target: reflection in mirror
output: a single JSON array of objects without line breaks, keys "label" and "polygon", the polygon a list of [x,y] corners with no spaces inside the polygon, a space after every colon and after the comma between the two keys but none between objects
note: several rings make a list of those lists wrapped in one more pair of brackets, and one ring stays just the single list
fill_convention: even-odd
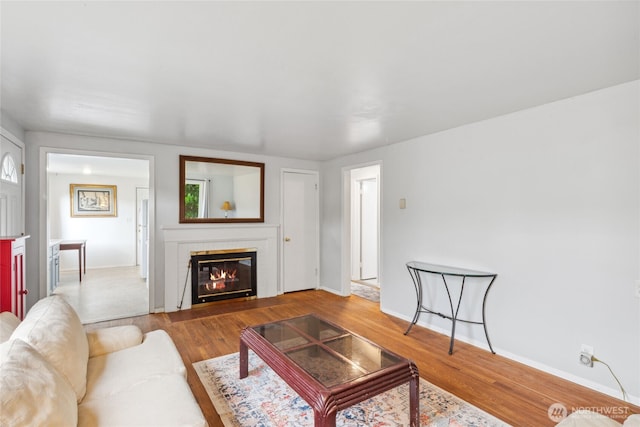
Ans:
[{"label": "reflection in mirror", "polygon": [[264,222],[264,163],[249,162],[201,157],[180,156],[180,223],[199,222]]}]

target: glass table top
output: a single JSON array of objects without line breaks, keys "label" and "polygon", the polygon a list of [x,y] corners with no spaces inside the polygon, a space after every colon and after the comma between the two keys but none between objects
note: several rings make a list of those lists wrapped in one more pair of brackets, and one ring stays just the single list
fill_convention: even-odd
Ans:
[{"label": "glass table top", "polygon": [[432,273],[457,276],[478,277],[492,277],[497,275],[494,273],[486,272],[468,269],[456,267],[433,264],[415,261],[412,261],[405,264],[410,268],[421,271]]},{"label": "glass table top", "polygon": [[332,387],[352,381],[360,377],[392,366],[405,360],[364,339],[313,315],[308,315],[300,317],[254,327],[254,330],[286,355],[300,367],[326,387]]}]

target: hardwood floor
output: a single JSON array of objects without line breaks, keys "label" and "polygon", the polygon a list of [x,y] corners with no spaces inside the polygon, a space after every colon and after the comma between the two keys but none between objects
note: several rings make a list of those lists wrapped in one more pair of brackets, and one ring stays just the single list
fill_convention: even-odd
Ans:
[{"label": "hardwood floor", "polygon": [[418,326],[414,327],[408,336],[403,335],[408,322],[379,312],[379,304],[355,296],[341,297],[322,291],[302,291],[271,298],[243,301],[220,302],[176,313],[155,314],[87,325],[87,329],[124,324],[136,324],[144,331],[164,328],[173,339],[187,367],[189,384],[211,427],[223,426],[193,368],[191,363],[238,351],[238,336],[243,327],[314,312],[393,351],[411,359],[417,364],[421,377],[469,402],[514,426],[551,426],[556,424],[547,416],[549,405],[559,402],[570,408],[597,408],[602,411],[613,410],[626,413],[616,420],[620,421],[630,413],[640,413],[639,407],[575,384],[459,341],[455,343],[454,355],[448,356],[448,337]]}]

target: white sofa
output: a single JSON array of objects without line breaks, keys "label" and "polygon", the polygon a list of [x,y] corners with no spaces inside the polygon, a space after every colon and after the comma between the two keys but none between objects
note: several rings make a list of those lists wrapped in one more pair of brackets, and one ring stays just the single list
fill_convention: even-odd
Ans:
[{"label": "white sofa", "polygon": [[136,426],[208,426],[186,380],[186,369],[172,340],[164,330],[156,330],[143,335],[139,328],[130,325],[103,329],[86,333],[74,310],[58,295],[39,300],[31,309],[22,322],[9,312],[0,313],[0,426]]}]

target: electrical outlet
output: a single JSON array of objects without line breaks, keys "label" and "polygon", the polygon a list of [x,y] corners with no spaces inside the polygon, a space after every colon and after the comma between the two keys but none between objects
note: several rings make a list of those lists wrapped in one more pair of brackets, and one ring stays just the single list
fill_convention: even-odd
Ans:
[{"label": "electrical outlet", "polygon": [[579,356],[579,360],[580,364],[581,364],[588,367],[593,367],[593,357],[594,351],[593,347],[582,343]]},{"label": "electrical outlet", "polygon": [[635,283],[635,296],[636,298],[640,298],[640,280],[636,280]]},{"label": "electrical outlet", "polygon": [[588,367],[593,367],[593,360],[592,355],[589,354],[584,352],[581,352],[579,358],[580,364],[584,365]]}]

